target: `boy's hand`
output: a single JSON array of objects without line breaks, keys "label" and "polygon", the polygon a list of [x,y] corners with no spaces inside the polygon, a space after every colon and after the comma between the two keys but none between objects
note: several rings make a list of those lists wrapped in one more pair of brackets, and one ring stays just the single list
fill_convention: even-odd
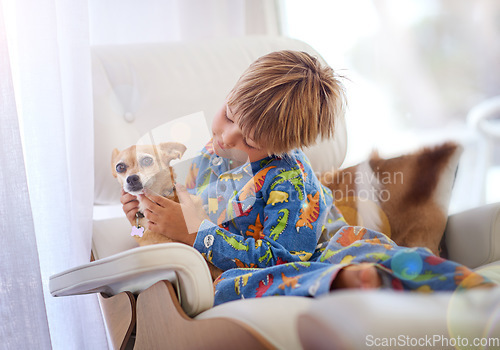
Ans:
[{"label": "boy's hand", "polygon": [[120,201],[122,204],[122,209],[126,215],[126,216],[131,224],[131,225],[135,225],[136,223],[136,213],[138,212],[139,208],[139,203],[136,197],[136,196],[133,195],[126,192],[122,189],[122,195],[120,199]]},{"label": "boy's hand", "polygon": [[194,203],[184,186],[176,185],[177,194],[180,204],[164,197],[158,195],[146,189],[141,197],[141,201],[146,209],[144,213],[145,217],[149,220],[148,229],[154,232],[162,234],[174,240],[182,242],[192,246],[196,238],[197,230],[204,218],[200,214],[200,208]]}]

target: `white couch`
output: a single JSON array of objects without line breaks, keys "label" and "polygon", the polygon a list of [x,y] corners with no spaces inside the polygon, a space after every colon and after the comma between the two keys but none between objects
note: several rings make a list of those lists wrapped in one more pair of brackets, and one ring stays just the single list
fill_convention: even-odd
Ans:
[{"label": "white couch", "polygon": [[[427,336],[439,335],[448,340],[456,336],[483,337],[500,337],[500,289],[427,295],[412,293],[398,293],[388,290],[368,291],[343,291],[315,299],[292,297],[272,297],[227,303],[213,308],[213,292],[209,272],[200,254],[190,247],[179,244],[168,244],[137,248],[129,234],[130,226],[119,206],[120,187],[110,173],[110,156],[113,148],[125,148],[153,132],[156,142],[165,129],[158,127],[202,110],[207,120],[204,125],[199,113],[189,120],[199,120],[199,132],[208,132],[211,119],[242,72],[256,58],[271,51],[287,48],[317,53],[305,43],[281,37],[251,37],[189,44],[182,43],[95,47],[92,52],[93,66],[95,126],[95,212],[93,250],[96,261],[52,276],[50,283],[51,293],[56,296],[101,292],[112,296],[126,290],[138,294],[160,280],[170,280],[176,285],[183,309],[190,316],[197,320],[225,317],[240,320],[264,336],[270,344],[280,349],[359,348],[380,345],[382,341],[402,336],[409,341]],[[474,268],[482,268],[491,277],[500,282],[500,205],[492,205],[449,217],[446,240],[450,258]],[[307,152],[316,172],[340,167],[346,152],[346,133],[344,121],[340,119],[335,140],[322,143]],[[178,170],[182,175],[182,162]]]}]

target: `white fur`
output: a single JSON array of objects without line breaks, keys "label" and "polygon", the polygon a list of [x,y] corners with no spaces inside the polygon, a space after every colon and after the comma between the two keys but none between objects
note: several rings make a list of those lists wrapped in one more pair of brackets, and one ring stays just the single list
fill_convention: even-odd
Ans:
[{"label": "white fur", "polygon": [[436,189],[433,195],[434,199],[444,213],[448,213],[448,206],[450,199],[454,182],[455,181],[449,181],[449,179],[454,179],[454,174],[457,170],[458,163],[461,155],[463,151],[463,147],[459,144],[456,150],[451,156],[445,168],[439,176],[439,180],[437,184]]},{"label": "white fur", "polygon": [[[378,214],[379,210],[374,210],[374,204],[379,206],[378,194],[382,186],[378,180],[370,166],[368,160],[358,165],[355,174],[355,179],[356,189],[358,196],[358,205],[357,209],[358,219],[358,223],[361,223],[363,226],[375,229],[381,229],[383,224],[382,220]],[[363,193],[370,194],[369,199],[362,195]]]}]

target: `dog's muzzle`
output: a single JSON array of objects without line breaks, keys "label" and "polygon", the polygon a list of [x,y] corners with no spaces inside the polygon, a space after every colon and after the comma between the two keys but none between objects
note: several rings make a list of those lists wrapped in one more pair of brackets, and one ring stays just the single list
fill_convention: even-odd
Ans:
[{"label": "dog's muzzle", "polygon": [[131,175],[126,178],[127,188],[128,192],[136,192],[141,191],[143,190],[143,186],[139,176],[137,175]]}]

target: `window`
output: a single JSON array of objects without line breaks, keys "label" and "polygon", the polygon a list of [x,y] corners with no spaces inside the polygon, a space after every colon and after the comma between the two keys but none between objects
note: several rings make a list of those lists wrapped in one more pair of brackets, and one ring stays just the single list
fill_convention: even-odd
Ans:
[{"label": "window", "polygon": [[[284,34],[304,41],[312,45],[332,67],[347,77],[347,92],[349,107],[347,122],[350,136],[346,166],[365,160],[374,147],[384,156],[397,155],[424,145],[455,139],[466,147],[461,160],[462,168],[474,168],[482,154],[479,137],[467,122],[467,114],[474,105],[500,93],[500,2],[489,0],[466,1],[462,0],[315,0],[308,1],[284,0],[280,3],[283,17],[282,22]],[[470,190],[464,184],[483,181],[489,176],[488,201],[500,200],[500,189],[496,183],[500,183],[500,173],[491,167],[488,174],[478,174],[471,171],[460,175],[464,194]],[[497,147],[495,164],[500,165],[500,146]],[[466,207],[480,203],[477,199]],[[492,176],[499,177],[494,182]]]}]

